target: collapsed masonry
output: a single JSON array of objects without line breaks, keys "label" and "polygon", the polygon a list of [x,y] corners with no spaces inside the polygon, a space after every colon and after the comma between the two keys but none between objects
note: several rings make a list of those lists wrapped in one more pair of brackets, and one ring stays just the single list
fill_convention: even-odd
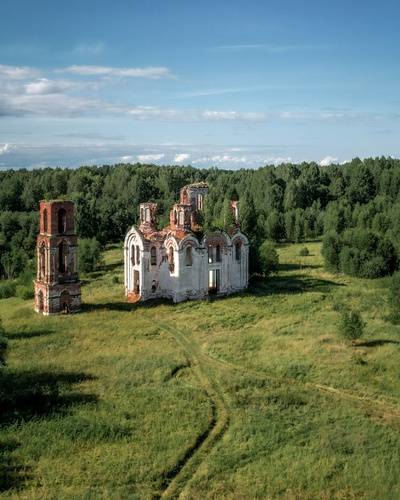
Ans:
[{"label": "collapsed masonry", "polygon": [[203,299],[210,294],[223,295],[231,294],[244,290],[248,284],[248,259],[249,249],[247,237],[240,231],[239,220],[239,202],[231,202],[230,206],[235,218],[235,222],[227,233],[221,230],[205,235],[201,232],[203,201],[209,190],[206,183],[189,184],[181,189],[180,204],[175,204],[170,214],[170,226],[162,230],[158,229],[156,217],[157,205],[153,203],[141,203],[140,208],[140,227],[132,226],[125,238],[124,251],[125,291],[128,301],[146,300],[161,297],[171,299],[175,302],[181,302],[190,299]]}]

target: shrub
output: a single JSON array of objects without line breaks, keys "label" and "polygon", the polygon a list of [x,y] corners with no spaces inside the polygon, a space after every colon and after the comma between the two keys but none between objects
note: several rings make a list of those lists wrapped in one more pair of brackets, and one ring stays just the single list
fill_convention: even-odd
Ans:
[{"label": "shrub", "polygon": [[7,298],[15,296],[15,292],[16,286],[15,282],[13,282],[9,280],[4,280],[4,279],[0,281],[0,298]]},{"label": "shrub", "polygon": [[309,251],[307,247],[304,247],[300,250],[299,255],[302,256],[307,256],[309,255]]},{"label": "shrub", "polygon": [[103,261],[102,254],[102,248],[100,242],[95,238],[84,238],[79,240],[79,253],[78,257],[79,261],[79,271],[84,274],[88,273],[93,271],[102,265]]},{"label": "shrub", "polygon": [[23,300],[28,300],[33,298],[34,296],[34,291],[33,286],[21,285],[17,285],[15,291],[15,296]]},{"label": "shrub", "polygon": [[260,261],[260,266],[261,274],[266,277],[273,273],[277,271],[279,263],[279,257],[275,247],[274,243],[270,241],[266,241],[261,245],[259,257]]},{"label": "shrub", "polygon": [[364,332],[365,324],[362,319],[361,315],[357,310],[350,311],[347,309],[341,309],[341,317],[338,326],[339,335],[343,342],[350,341],[354,346],[356,340],[362,337]]}]

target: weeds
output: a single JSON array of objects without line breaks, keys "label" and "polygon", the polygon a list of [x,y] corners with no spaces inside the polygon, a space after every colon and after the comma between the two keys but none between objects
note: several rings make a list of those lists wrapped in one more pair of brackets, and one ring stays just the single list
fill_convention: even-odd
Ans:
[{"label": "weeds", "polygon": [[[400,498],[400,482],[398,476],[400,417],[398,407],[400,370],[397,328],[385,320],[390,312],[387,305],[388,280],[365,281],[327,273],[322,267],[319,242],[307,242],[309,256],[299,259],[301,245],[279,247],[280,271],[274,278],[254,281],[247,292],[224,299],[175,305],[167,301],[127,304],[123,294],[123,271],[120,247],[114,246],[104,253],[104,267],[87,279],[82,291],[84,313],[68,317],[43,317],[33,313],[33,301],[8,298],[0,301],[4,330],[0,344],[0,429],[0,497],[5,498],[159,498],[165,493],[195,499],[227,498],[328,499],[353,498],[373,499]],[[366,337],[350,349],[337,342],[338,313],[346,309],[362,311]]]}]

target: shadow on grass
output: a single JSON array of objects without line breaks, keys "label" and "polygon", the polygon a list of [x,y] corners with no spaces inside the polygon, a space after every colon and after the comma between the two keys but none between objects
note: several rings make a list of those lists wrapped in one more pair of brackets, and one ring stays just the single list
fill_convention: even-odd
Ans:
[{"label": "shadow on grass", "polygon": [[52,330],[45,330],[23,331],[17,331],[13,332],[8,329],[6,333],[3,333],[3,336],[9,340],[14,340],[27,339],[44,336],[50,335],[56,333]]},{"label": "shadow on grass", "polygon": [[[90,394],[79,394],[68,391],[71,385],[93,379],[92,376],[82,373],[44,372],[29,371],[25,372],[16,372],[10,371],[5,367],[0,366],[0,429],[12,425],[43,417],[49,418],[53,415],[67,412],[72,406],[88,403],[97,403],[97,396]],[[25,482],[32,477],[26,465],[17,464],[13,452],[20,446],[14,439],[0,439],[0,493],[12,489],[19,490]]]},{"label": "shadow on grass", "polygon": [[[98,399],[95,395],[87,395],[72,393],[68,393],[68,387],[81,381],[94,379],[91,376],[81,373],[24,372],[18,373],[10,371],[0,366],[0,429],[12,425],[43,417],[50,417],[57,413],[67,412],[72,406],[87,403],[97,403]],[[17,464],[13,453],[20,445],[14,440],[10,439],[4,440],[0,438],[0,493],[11,489],[18,490],[22,487],[24,483],[32,477],[26,465]]]},{"label": "shadow on grass", "polygon": [[142,302],[138,301],[133,303],[125,302],[113,302],[97,304],[89,303],[86,302],[82,304],[82,312],[101,311],[107,310],[128,312],[140,309],[151,309],[161,305],[175,306],[172,300],[164,299],[156,298],[158,299],[153,299]]},{"label": "shadow on grass", "polygon": [[358,347],[376,347],[388,344],[399,344],[400,342],[398,341],[387,339],[377,339],[379,340],[364,341],[356,343]]},{"label": "shadow on grass", "polygon": [[288,263],[286,264],[279,264],[278,269],[283,272],[288,271],[297,271],[307,269],[319,269],[323,267],[319,265],[310,264],[294,263]]},{"label": "shadow on grass", "polygon": [[16,440],[8,439],[6,440],[0,439],[0,493],[5,492],[12,488],[18,490],[21,484],[32,477],[28,472],[26,466],[17,465],[12,454],[20,445]]},{"label": "shadow on grass", "polygon": [[31,371],[21,372],[14,372],[2,367],[0,374],[0,428],[24,421],[65,412],[74,405],[89,403],[97,403],[98,398],[94,395],[69,392],[71,385],[94,379],[91,375],[82,373],[46,372]]},{"label": "shadow on grass", "polygon": [[344,286],[345,285],[328,280],[301,275],[292,275],[288,277],[275,276],[267,278],[253,278],[246,293],[252,295],[258,296],[278,294],[299,294],[304,292],[313,291],[324,293],[329,293],[333,287]]}]

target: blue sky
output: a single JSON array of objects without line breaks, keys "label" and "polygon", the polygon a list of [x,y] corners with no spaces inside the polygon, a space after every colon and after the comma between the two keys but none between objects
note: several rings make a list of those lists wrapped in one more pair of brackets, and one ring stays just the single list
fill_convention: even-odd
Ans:
[{"label": "blue sky", "polygon": [[323,164],[384,155],[400,158],[400,38],[398,34],[400,3],[393,0],[246,0],[150,0],[145,1],[99,0],[3,0],[0,24],[0,168],[71,167],[129,162],[176,164],[234,169],[290,162],[314,161]]}]

